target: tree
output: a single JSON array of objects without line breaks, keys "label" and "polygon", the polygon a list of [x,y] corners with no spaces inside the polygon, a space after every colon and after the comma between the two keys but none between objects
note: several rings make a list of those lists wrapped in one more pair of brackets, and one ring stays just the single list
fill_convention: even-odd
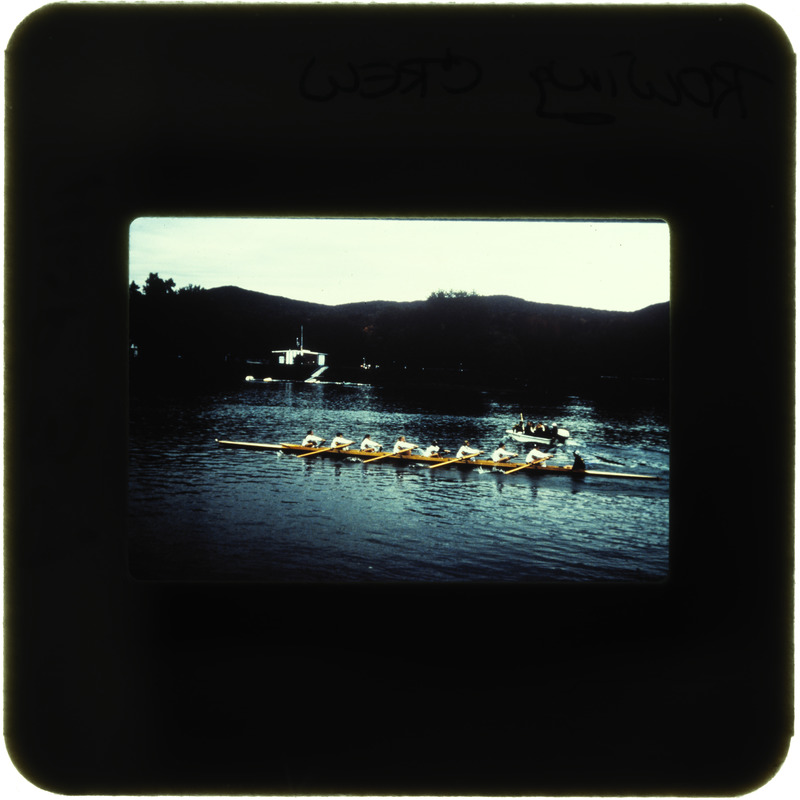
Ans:
[{"label": "tree", "polygon": [[476,297],[477,295],[474,291],[470,292],[462,290],[440,290],[433,292],[429,295],[428,300],[437,300],[472,297]]},{"label": "tree", "polygon": [[178,292],[179,295],[196,294],[205,291],[201,286],[192,284],[186,286],[179,289]]},{"label": "tree", "polygon": [[144,285],[144,295],[148,297],[155,297],[170,296],[175,294],[175,283],[173,279],[164,280],[159,277],[157,273],[150,273]]}]

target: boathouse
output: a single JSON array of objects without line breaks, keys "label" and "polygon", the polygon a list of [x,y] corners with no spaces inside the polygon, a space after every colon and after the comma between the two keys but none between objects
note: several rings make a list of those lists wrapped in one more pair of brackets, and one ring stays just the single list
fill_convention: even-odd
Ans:
[{"label": "boathouse", "polygon": [[300,332],[300,336],[296,341],[296,349],[276,350],[271,351],[273,356],[273,362],[280,366],[325,367],[327,354],[319,352],[308,350],[304,348],[303,334],[303,328],[301,325]]},{"label": "boathouse", "polygon": [[326,366],[326,360],[327,354],[308,350],[301,347],[296,349],[278,350],[273,350],[272,353],[275,358],[276,363],[281,366]]}]

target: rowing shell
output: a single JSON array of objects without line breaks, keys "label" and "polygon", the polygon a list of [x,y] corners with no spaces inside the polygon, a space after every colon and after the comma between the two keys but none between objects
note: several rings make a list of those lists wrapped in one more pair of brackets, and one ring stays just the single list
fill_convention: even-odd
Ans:
[{"label": "rowing shell", "polygon": [[[524,465],[508,461],[504,462],[497,462],[487,459],[459,460],[455,463],[451,458],[436,456],[417,455],[405,452],[396,454],[390,453],[381,453],[381,458],[376,458],[376,452],[356,449],[328,451],[321,451],[317,448],[287,443],[273,444],[222,440],[216,439],[219,446],[275,451],[290,452],[297,454],[317,452],[320,456],[340,458],[344,456],[354,458],[387,461],[417,462],[442,466],[449,465],[460,467],[484,467],[540,474],[558,474],[577,478],[587,476],[609,478],[653,480],[660,480],[659,476],[651,475],[607,472],[592,470],[573,470],[571,466],[558,466],[542,464]],[[525,469],[519,470],[522,465]]]}]

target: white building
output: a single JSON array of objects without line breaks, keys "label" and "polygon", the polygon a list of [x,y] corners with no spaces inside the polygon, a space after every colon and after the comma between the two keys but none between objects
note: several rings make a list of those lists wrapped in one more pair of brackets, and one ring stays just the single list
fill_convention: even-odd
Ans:
[{"label": "white building", "polygon": [[308,366],[325,366],[327,354],[308,350],[301,347],[297,349],[279,350],[271,351],[273,355],[277,357],[277,364],[289,366],[297,365]]}]

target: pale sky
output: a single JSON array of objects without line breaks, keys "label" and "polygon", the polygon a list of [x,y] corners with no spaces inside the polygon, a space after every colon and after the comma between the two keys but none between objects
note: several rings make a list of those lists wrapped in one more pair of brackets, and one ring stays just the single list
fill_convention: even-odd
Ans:
[{"label": "pale sky", "polygon": [[477,221],[246,218],[139,218],[131,224],[129,279],[142,286],[151,272],[174,280],[177,289],[193,283],[207,289],[230,285],[268,294],[329,305],[376,300],[412,301],[425,299],[436,290],[459,290],[485,295],[510,295],[530,301],[609,310],[631,311],[669,300],[669,232],[667,223],[656,221]]}]

